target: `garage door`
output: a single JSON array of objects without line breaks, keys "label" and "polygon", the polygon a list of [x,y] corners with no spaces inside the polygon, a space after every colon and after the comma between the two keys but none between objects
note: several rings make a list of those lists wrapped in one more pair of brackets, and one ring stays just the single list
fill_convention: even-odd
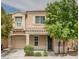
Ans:
[{"label": "garage door", "polygon": [[25,36],[13,36],[11,41],[12,43],[12,48],[24,48],[24,47],[26,44],[26,40]]}]

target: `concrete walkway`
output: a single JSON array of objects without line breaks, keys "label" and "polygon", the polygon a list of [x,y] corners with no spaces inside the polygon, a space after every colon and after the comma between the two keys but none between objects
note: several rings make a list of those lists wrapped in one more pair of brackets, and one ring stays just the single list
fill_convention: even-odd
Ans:
[{"label": "concrete walkway", "polygon": [[78,59],[78,56],[68,56],[70,55],[65,56],[61,57],[63,56],[53,56],[43,57],[39,57],[29,56],[31,57],[27,56],[25,58],[23,49],[19,49],[21,50],[13,50],[5,56],[1,56],[1,59]]}]

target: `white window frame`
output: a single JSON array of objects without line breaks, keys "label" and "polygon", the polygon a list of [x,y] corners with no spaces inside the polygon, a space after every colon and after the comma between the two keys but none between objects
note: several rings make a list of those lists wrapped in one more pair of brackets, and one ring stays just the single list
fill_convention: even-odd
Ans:
[{"label": "white window frame", "polygon": [[[18,17],[15,17],[15,24],[17,28],[22,27],[22,17],[20,16],[16,16]],[[16,19],[17,18],[21,18],[19,22],[19,19]],[[18,25],[19,23],[19,27]]]}]

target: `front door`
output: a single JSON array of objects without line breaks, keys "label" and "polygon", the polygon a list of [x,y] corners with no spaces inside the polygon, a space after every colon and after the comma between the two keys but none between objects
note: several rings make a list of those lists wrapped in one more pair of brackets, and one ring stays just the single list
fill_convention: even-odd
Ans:
[{"label": "front door", "polygon": [[48,38],[48,50],[51,51],[52,49],[52,37],[51,39],[49,35]]}]

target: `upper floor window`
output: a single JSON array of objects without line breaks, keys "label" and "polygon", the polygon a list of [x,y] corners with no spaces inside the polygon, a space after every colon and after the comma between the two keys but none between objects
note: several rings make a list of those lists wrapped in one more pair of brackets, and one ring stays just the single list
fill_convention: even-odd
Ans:
[{"label": "upper floor window", "polygon": [[35,23],[38,24],[44,24],[45,18],[45,16],[35,16]]},{"label": "upper floor window", "polygon": [[17,27],[21,27],[22,23],[22,17],[15,17],[15,22]]}]

